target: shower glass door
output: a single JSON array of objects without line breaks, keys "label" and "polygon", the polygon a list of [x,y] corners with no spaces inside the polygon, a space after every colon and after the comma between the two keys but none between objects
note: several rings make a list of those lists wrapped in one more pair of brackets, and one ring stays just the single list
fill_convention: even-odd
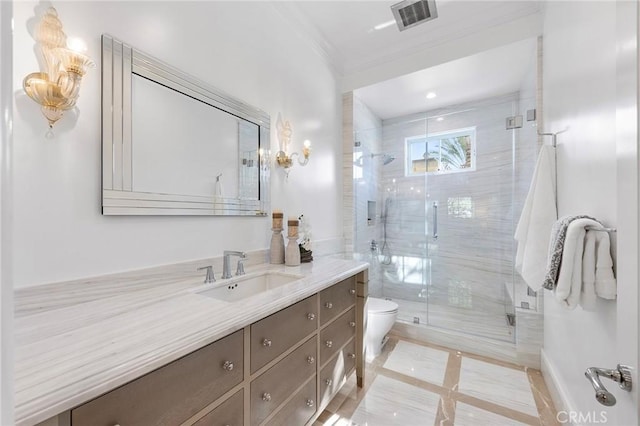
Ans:
[{"label": "shower glass door", "polygon": [[514,341],[515,336],[513,299],[514,277],[514,214],[516,205],[516,143],[520,130],[506,130],[506,117],[517,115],[519,99],[513,95],[476,103],[471,107],[432,111],[427,120],[427,193],[425,199],[428,249],[427,254],[431,268],[428,289],[428,322],[430,326],[453,330],[461,330],[468,334],[506,341]]},{"label": "shower glass door", "polygon": [[526,115],[525,109],[535,108],[535,101],[514,94],[382,121],[380,126],[357,132],[354,159],[354,175],[356,210],[355,248],[370,264],[370,295],[390,299],[399,304],[398,321],[510,342],[515,340],[514,304],[523,309],[535,309],[536,297],[529,294],[514,269],[514,231],[528,188],[535,161],[537,142],[535,123],[523,122],[522,128],[506,130],[506,117]]}]

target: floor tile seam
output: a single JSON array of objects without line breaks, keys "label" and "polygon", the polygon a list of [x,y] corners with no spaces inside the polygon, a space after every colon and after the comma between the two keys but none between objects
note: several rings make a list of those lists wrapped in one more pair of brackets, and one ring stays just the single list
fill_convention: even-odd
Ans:
[{"label": "floor tile seam", "polygon": [[[403,341],[429,348],[451,353],[485,362],[502,367],[508,368],[519,371],[526,371],[531,368],[506,361],[494,359],[483,355],[479,355],[460,350],[415,339],[406,337],[392,333],[389,335],[398,341]],[[533,369],[535,371],[539,370]]]},{"label": "floor tile seam", "polygon": [[398,341],[403,341],[425,347],[433,349],[451,353],[455,353],[459,352],[458,350],[444,346],[407,337],[402,336],[395,334],[393,332],[389,335]]},{"label": "floor tile seam", "polygon": [[474,406],[474,407],[521,422],[536,426],[540,426],[540,418],[496,403],[488,401],[453,390],[450,396],[456,404],[459,402]]},{"label": "floor tile seam", "polygon": [[561,425],[557,419],[557,410],[542,376],[537,370],[527,370],[527,375],[538,413],[540,419],[545,421],[548,425]]},{"label": "floor tile seam", "polygon": [[[441,400],[446,399],[450,399],[453,403],[462,402],[487,411],[525,423],[536,425],[540,425],[540,418],[493,402],[488,401],[460,392],[456,390],[458,383],[456,383],[456,388],[452,389],[409,376],[394,370],[382,367],[378,372],[378,374],[394,380],[398,380],[407,385],[416,387],[439,395]],[[536,411],[540,412],[536,402]],[[455,419],[455,408],[453,411]]]}]

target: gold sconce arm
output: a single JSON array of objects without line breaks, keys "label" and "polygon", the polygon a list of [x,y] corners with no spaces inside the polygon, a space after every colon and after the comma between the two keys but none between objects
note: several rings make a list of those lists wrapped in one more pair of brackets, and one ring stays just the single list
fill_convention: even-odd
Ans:
[{"label": "gold sconce arm", "polygon": [[281,167],[284,168],[287,179],[291,167],[294,165],[294,158],[297,157],[297,163],[301,166],[305,166],[308,164],[311,153],[311,143],[308,139],[303,142],[302,154],[303,160],[298,152],[289,153],[287,152],[289,147],[292,130],[289,122],[285,121],[279,130],[279,136],[282,148],[281,150],[276,153],[276,164]]}]

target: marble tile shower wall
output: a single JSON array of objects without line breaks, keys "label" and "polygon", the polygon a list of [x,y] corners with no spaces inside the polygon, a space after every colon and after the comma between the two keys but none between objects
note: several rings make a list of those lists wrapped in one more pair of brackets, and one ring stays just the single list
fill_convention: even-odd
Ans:
[{"label": "marble tile shower wall", "polygon": [[[353,101],[354,142],[353,153],[353,176],[355,196],[355,228],[354,251],[364,256],[365,260],[375,263],[375,254],[371,249],[371,242],[380,240],[381,190],[382,164],[378,157],[372,159],[371,155],[380,153],[382,144],[382,121],[355,95]],[[379,268],[370,268],[369,276],[370,282],[369,290],[372,295],[379,296],[382,290]],[[370,215],[370,202],[372,205],[373,215]]]},{"label": "marble tile shower wall", "polygon": [[[507,296],[505,285],[513,285],[513,272],[514,191],[519,187],[514,185],[513,148],[517,135],[505,129],[505,119],[518,109],[518,93],[478,102],[457,106],[455,111],[429,111],[430,117],[448,113],[443,121],[425,120],[424,113],[383,122],[383,150],[396,156],[399,160],[383,168],[382,180],[383,192],[391,198],[387,227],[388,243],[392,255],[423,259],[417,262],[426,262],[427,274],[416,280],[416,284],[407,291],[407,284],[397,277],[399,265],[389,265],[384,276],[384,296],[417,301],[429,298],[429,303],[449,304],[455,299],[472,309],[502,311],[511,303]],[[476,171],[413,177],[405,177],[405,137],[476,126]],[[470,211],[465,215],[458,214],[448,205],[461,199],[471,200]],[[432,239],[433,202],[438,202],[438,240]],[[406,264],[400,273],[406,275],[411,273],[410,265]]]}]

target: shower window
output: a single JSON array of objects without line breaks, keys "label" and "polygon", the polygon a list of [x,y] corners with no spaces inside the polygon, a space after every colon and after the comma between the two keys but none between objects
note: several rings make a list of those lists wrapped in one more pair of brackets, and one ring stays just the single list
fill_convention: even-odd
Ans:
[{"label": "shower window", "polygon": [[443,132],[411,137],[405,139],[406,149],[406,176],[415,176],[427,173],[435,173],[439,174],[470,171],[475,170],[475,146],[476,134],[475,127],[471,127]]}]

